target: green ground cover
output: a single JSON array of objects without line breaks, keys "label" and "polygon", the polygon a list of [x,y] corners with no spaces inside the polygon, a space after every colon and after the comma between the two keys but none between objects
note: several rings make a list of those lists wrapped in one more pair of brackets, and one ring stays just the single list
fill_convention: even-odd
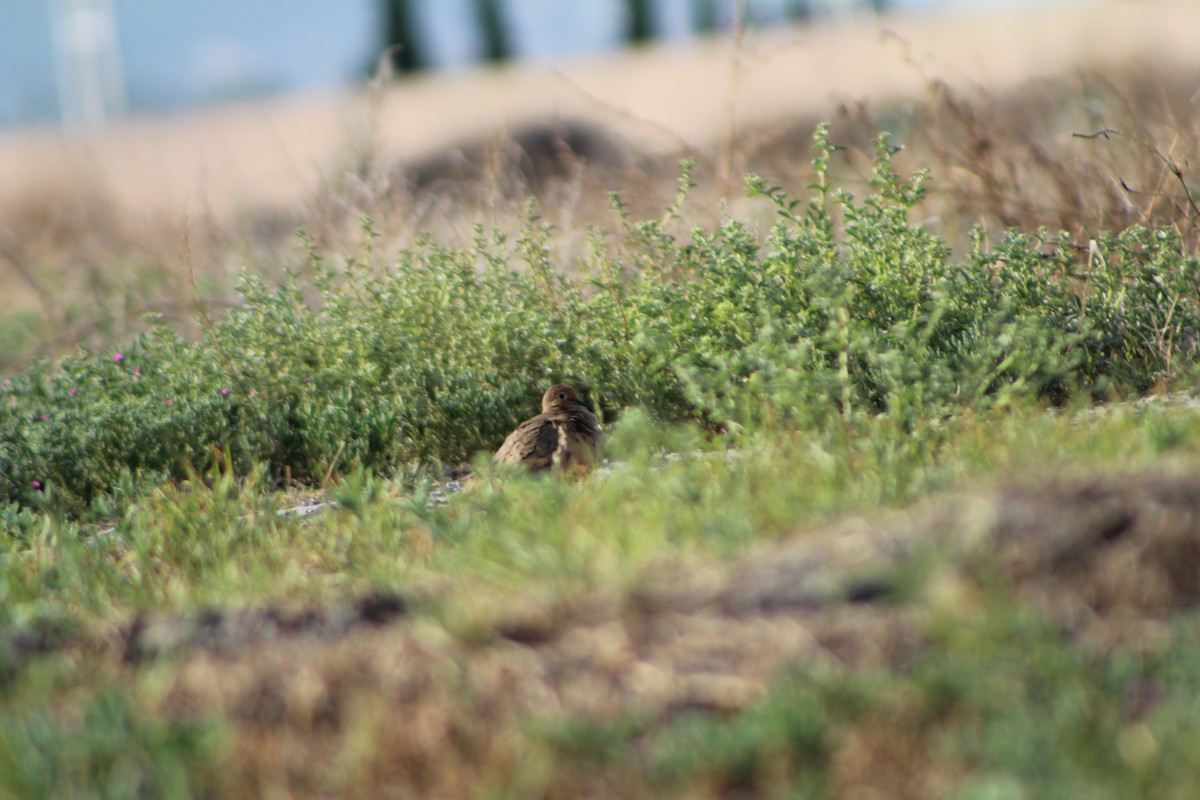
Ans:
[{"label": "green ground cover", "polygon": [[[931,546],[873,564],[870,597],[831,592],[804,609],[735,611],[731,601],[760,583],[736,565],[841,522],[1026,483],[1150,481],[1155,475],[1200,476],[1200,422],[1189,404],[1200,320],[1200,263],[1178,227],[1134,228],[1082,243],[1053,230],[977,236],[962,255],[912,218],[930,176],[897,176],[886,139],[879,140],[869,192],[857,198],[828,181],[831,144],[817,131],[812,192],[799,200],[757,177],[747,186],[776,222],[688,228],[681,219],[691,175],[684,170],[678,200],[657,219],[636,221],[614,197],[620,235],[595,234],[574,264],[555,263],[546,226],[531,216],[518,237],[479,228],[470,248],[423,243],[374,268],[372,223],[365,219],[360,253],[310,252],[279,287],[245,274],[239,307],[220,317],[205,311],[196,340],[157,325],[134,341],[33,366],[3,379],[0,407],[0,797],[343,796],[654,797],[758,796],[1190,797],[1200,778],[1195,750],[1196,594],[1174,576],[1130,582],[1131,600],[1114,611],[1095,599],[1109,572],[1097,567],[1075,598],[1128,635],[1083,636],[1077,617],[1029,589],[1033,566],[970,566]],[[495,476],[485,457],[558,379],[581,386],[606,422],[608,467],[581,481]],[[1185,572],[1200,549],[1200,529],[1170,491],[1124,527],[1151,544],[1167,534]],[[661,630],[684,619],[712,626],[719,687],[688,671]],[[912,641],[840,661],[797,656],[794,626],[807,626],[830,653],[841,614],[856,648],[889,629]],[[762,623],[763,676],[720,647]],[[432,500],[447,466],[473,462],[476,475],[445,502]],[[302,497],[332,503],[312,518],[286,512]],[[611,677],[578,687],[573,677],[613,661]],[[679,582],[679,608],[643,598]],[[1172,403],[1137,400],[1170,389]],[[709,574],[725,593],[704,594]]]}]

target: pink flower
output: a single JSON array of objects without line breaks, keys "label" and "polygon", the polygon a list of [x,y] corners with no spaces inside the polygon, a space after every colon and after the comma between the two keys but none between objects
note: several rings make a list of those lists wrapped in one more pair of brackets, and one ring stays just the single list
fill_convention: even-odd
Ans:
[{"label": "pink flower", "polygon": [[135,368],[133,372],[134,376],[140,376],[141,371],[139,367],[135,367]]},{"label": "pink flower", "polygon": [[230,391],[226,388],[222,388],[219,393],[223,396],[227,396],[229,392]]},{"label": "pink flower", "polygon": [[44,421],[49,420],[51,415],[48,413],[42,413],[44,414],[40,415],[40,419]]},{"label": "pink flower", "polygon": [[68,396],[72,397],[76,395],[78,391],[78,387],[72,387],[68,392]]},{"label": "pink flower", "polygon": [[166,401],[166,404],[169,408],[169,406],[173,406],[175,401],[172,399]]},{"label": "pink flower", "polygon": [[116,363],[121,363],[124,359],[123,353],[118,352],[113,354],[113,361]]},{"label": "pink flower", "polygon": [[42,483],[37,480],[33,480],[32,483],[33,488],[38,489],[42,488]]}]

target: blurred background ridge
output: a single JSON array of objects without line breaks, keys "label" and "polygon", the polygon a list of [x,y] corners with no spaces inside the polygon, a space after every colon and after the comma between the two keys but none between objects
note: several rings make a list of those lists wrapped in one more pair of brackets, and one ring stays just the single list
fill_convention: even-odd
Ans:
[{"label": "blurred background ridge", "polygon": [[278,0],[186,2],[182,0],[49,0],[6,4],[0,32],[0,126],[52,123],[95,125],[119,115],[127,106],[132,112],[163,111],[217,101],[328,87],[359,81],[386,50],[396,72],[456,70],[481,61],[540,60],[592,54],[651,40],[677,41],[729,28],[740,14],[749,25],[767,27],[789,22],[851,21],[882,12],[944,14],[989,7],[1051,5],[1059,2],[1020,0],[592,0],[583,3],[540,0]]},{"label": "blurred background ridge", "polygon": [[[832,117],[841,108],[869,102],[877,108],[922,96],[938,85],[998,92],[1018,91],[1027,80],[1137,61],[1178,82],[1200,65],[1193,32],[1200,29],[1200,5],[1192,0],[1026,2],[1017,0],[607,0],[566,4],[557,0],[319,0],[187,3],[180,0],[51,0],[8,4],[0,38],[0,203],[24,207],[31,192],[51,193],[51,186],[93,187],[110,207],[133,213],[201,213],[220,222],[259,208],[293,208],[314,198],[336,175],[364,176],[416,189],[447,179],[479,178],[489,143],[514,134],[525,151],[529,181],[561,146],[616,166],[640,157],[666,159],[733,151],[766,127]],[[421,72],[399,81],[367,81],[381,66],[386,77]],[[57,94],[72,129],[58,130]],[[513,62],[501,69],[466,67],[505,59]],[[735,177],[725,156],[722,181]]]}]

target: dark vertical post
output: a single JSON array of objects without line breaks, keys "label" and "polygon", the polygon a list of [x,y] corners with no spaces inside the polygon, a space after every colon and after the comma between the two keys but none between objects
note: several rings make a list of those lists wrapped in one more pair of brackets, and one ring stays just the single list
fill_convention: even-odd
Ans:
[{"label": "dark vertical post", "polygon": [[419,41],[419,35],[413,10],[413,3],[408,0],[383,0],[383,16],[384,46],[388,48],[389,60],[395,71],[409,73],[420,70],[425,64]]},{"label": "dark vertical post", "polygon": [[811,19],[813,14],[813,10],[809,0],[788,0],[785,4],[785,15],[787,19],[795,21],[806,21]]},{"label": "dark vertical post", "polygon": [[717,0],[695,0],[693,10],[694,29],[698,33],[705,35],[715,32],[718,26],[717,13]]},{"label": "dark vertical post", "polygon": [[648,42],[657,37],[657,32],[653,17],[653,11],[649,0],[625,0],[627,13],[626,42],[636,45]]},{"label": "dark vertical post", "polygon": [[507,29],[504,20],[499,0],[474,0],[475,11],[482,38],[483,50],[483,59],[492,62],[500,62],[512,58],[512,52]]}]

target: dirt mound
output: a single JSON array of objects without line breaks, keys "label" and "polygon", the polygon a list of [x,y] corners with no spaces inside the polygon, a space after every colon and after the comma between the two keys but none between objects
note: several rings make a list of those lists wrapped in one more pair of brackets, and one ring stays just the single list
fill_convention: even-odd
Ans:
[{"label": "dirt mound", "polygon": [[599,125],[571,120],[547,120],[490,136],[465,139],[450,148],[443,148],[432,154],[400,164],[396,170],[393,182],[417,193],[499,182],[498,189],[513,195],[543,191],[552,181],[572,179],[586,168],[594,172],[614,172],[633,163],[638,157],[632,146]]}]

